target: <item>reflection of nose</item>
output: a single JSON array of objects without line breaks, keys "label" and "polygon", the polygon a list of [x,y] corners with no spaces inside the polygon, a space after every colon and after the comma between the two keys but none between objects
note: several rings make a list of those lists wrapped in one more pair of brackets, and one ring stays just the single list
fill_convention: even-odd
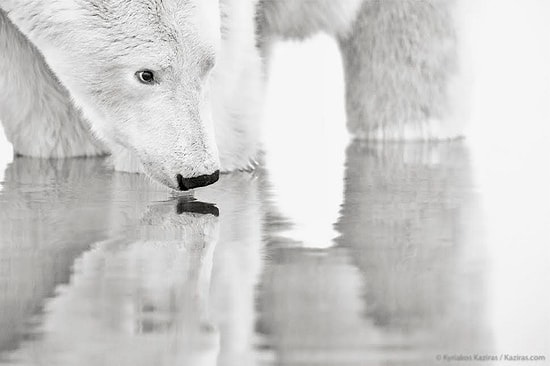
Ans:
[{"label": "reflection of nose", "polygon": [[193,213],[205,215],[209,214],[218,217],[219,215],[219,210],[214,204],[197,201],[186,199],[180,199],[177,204],[176,209],[177,214],[180,215],[186,213]]},{"label": "reflection of nose", "polygon": [[220,172],[219,169],[210,175],[202,175],[197,177],[185,178],[180,174],[176,176],[178,184],[179,190],[186,191],[194,188],[206,186],[214,183],[218,181]]}]

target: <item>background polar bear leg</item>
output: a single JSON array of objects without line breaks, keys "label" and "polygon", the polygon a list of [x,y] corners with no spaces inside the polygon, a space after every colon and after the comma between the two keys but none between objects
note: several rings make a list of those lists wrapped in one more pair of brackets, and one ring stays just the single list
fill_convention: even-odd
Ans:
[{"label": "background polar bear leg", "polygon": [[454,14],[455,1],[423,0],[366,0],[360,9],[352,29],[340,38],[340,42],[345,70],[348,120],[348,128],[357,138],[384,140],[422,140],[454,138],[461,135],[460,120],[453,117],[452,88],[458,71],[457,42]]},{"label": "background polar bear leg", "polygon": [[104,149],[91,135],[87,123],[82,118],[79,111],[72,105],[68,93],[52,73],[39,52],[8,19],[4,12],[0,9],[0,119],[3,124],[7,138],[13,145],[16,154],[46,158],[56,158],[100,155],[105,153]]},{"label": "background polar bear leg", "polygon": [[256,0],[248,1],[220,0],[222,39],[217,65],[212,74],[210,95],[213,107],[213,118],[215,127],[216,139],[222,172],[251,169],[256,165],[259,158],[260,123],[262,112],[264,87],[263,83],[262,62],[257,46],[256,31]]}]

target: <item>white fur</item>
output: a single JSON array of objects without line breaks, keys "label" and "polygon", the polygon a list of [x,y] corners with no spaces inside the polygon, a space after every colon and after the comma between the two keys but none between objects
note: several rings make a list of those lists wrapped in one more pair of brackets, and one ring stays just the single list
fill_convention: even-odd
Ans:
[{"label": "white fur", "polygon": [[[119,150],[121,146],[138,156],[145,170],[155,179],[173,188],[177,188],[176,174],[188,177],[210,174],[219,169],[219,159],[214,138],[211,107],[208,95],[208,79],[219,47],[214,41],[220,25],[213,16],[205,17],[204,4],[196,7],[190,2],[145,0],[128,2],[80,1],[54,1],[45,6],[43,2],[29,0],[22,5],[9,1],[0,2],[9,17],[43,54],[47,63],[70,92],[75,104],[79,106],[90,121],[93,132],[113,150]],[[135,77],[135,72],[143,69],[155,70],[159,82],[152,86],[140,84]],[[200,30],[196,24],[203,24]],[[207,0],[215,5],[215,0]]]},{"label": "white fur", "polygon": [[[51,0],[0,0],[0,49],[9,55],[0,61],[0,86],[8,93],[0,99],[0,117],[17,153],[31,156],[58,157],[101,154],[108,149],[117,170],[147,172],[153,179],[173,188],[177,188],[176,174],[191,177],[212,173],[218,169],[229,171],[254,167],[259,148],[259,129],[263,98],[264,81],[261,54],[268,58],[270,45],[278,38],[304,38],[319,32],[327,32],[339,41],[346,75],[348,127],[358,138],[390,140],[417,139],[426,140],[452,138],[461,135],[462,116],[455,113],[464,89],[458,82],[457,39],[455,25],[456,1],[424,0],[377,1],[373,0],[163,0]],[[142,85],[135,79],[135,72],[144,69],[155,70],[159,82],[152,86]],[[94,137],[99,138],[108,148],[103,148]],[[89,134],[86,119],[94,135]]]},{"label": "white fur", "polygon": [[217,65],[211,79],[211,93],[214,117],[218,148],[223,169],[227,171],[250,168],[255,164],[255,160],[258,153],[260,136],[259,128],[263,97],[263,86],[262,63],[256,46],[255,19],[257,0],[236,1],[232,0],[220,0],[220,9],[222,16],[222,43]]},{"label": "white fur", "polygon": [[349,32],[352,27],[361,6],[364,0],[343,0],[339,1],[329,0],[263,0],[264,9],[263,7],[262,27],[265,33],[272,35],[276,35],[285,38],[297,38],[302,39],[310,36],[318,32],[324,32],[336,35],[343,35]]},{"label": "white fur", "polygon": [[15,148],[15,153],[23,155],[46,158],[55,157],[89,156],[104,154],[107,150],[90,137],[88,124],[82,117],[79,111],[72,105],[68,92],[58,82],[45,63],[40,53],[17,31],[0,10],[0,49],[2,50],[0,60],[0,117],[4,122],[5,133]]},{"label": "white fur", "polygon": [[461,39],[457,27],[462,0],[345,0],[339,1],[317,0],[263,0],[264,6],[260,16],[264,55],[269,55],[272,43],[278,39],[303,39],[319,32],[324,32],[335,37],[339,42],[345,69],[348,128],[356,138],[371,140],[435,140],[455,138],[463,134],[466,118],[468,81],[462,76],[463,65],[459,51]]}]

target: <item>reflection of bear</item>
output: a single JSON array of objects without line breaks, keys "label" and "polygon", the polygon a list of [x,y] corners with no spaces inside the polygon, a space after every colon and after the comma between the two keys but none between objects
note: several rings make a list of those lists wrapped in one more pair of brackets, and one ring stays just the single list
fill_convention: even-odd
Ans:
[{"label": "reflection of bear", "polygon": [[[47,161],[17,158],[7,171],[0,211],[2,232],[12,233],[0,238],[2,265],[0,304],[0,347],[5,358],[33,366],[39,359],[59,366],[85,362],[110,365],[151,364],[152,357],[162,366],[185,362],[201,365],[252,365],[274,353],[282,364],[304,359],[317,360],[319,364],[365,364],[365,360],[412,359],[427,364],[424,359],[438,348],[471,351],[490,348],[490,338],[485,334],[483,248],[476,225],[479,213],[471,181],[467,149],[460,142],[448,144],[376,145],[352,144],[347,151],[344,204],[336,228],[341,234],[337,247],[321,250],[298,248],[277,236],[284,223],[271,212],[265,213],[264,173],[224,175],[219,184],[196,193],[197,202],[186,196],[168,199],[165,191],[156,190],[141,176],[106,172],[100,160]],[[266,267],[260,284],[258,280],[264,266],[261,242],[269,242]],[[31,218],[30,222],[13,229],[13,223]]]},{"label": "reflection of bear", "polygon": [[483,279],[480,264],[483,259],[483,239],[480,229],[480,210],[472,180],[468,149],[461,142],[442,144],[428,144],[368,146],[358,143],[349,146],[345,202],[338,228],[343,234],[339,242],[349,249],[355,263],[365,274],[366,315],[376,326],[391,332],[418,333],[429,331],[432,342],[437,346],[454,345],[456,350],[463,345],[468,346],[486,345],[486,340],[477,338],[483,335]]},{"label": "reflection of bear", "polygon": [[337,239],[338,246],[325,251],[306,250],[285,245],[271,247],[268,255],[275,260],[266,266],[263,282],[271,285],[263,287],[259,329],[270,337],[283,364],[292,364],[304,357],[322,364],[378,364],[371,361],[418,360],[419,364],[431,364],[438,349],[469,352],[490,349],[490,339],[486,330],[484,307],[485,301],[482,236],[478,229],[480,210],[474,192],[467,149],[461,142],[440,144],[364,144],[357,142],[348,147],[347,156],[344,202],[336,228],[342,235]]},{"label": "reflection of bear", "polygon": [[0,194],[0,286],[0,350],[16,347],[18,338],[31,315],[39,311],[44,298],[54,295],[56,285],[69,282],[71,265],[76,258],[94,242],[105,239],[104,229],[108,226],[108,220],[104,214],[105,208],[99,203],[83,206],[81,199],[101,202],[101,197],[108,197],[110,193],[105,191],[104,181],[101,177],[106,174],[99,160],[45,160],[25,158],[17,158],[6,170],[3,188]]},{"label": "reflection of bear", "polygon": [[[158,190],[140,175],[106,173],[101,160],[46,161],[18,158],[8,169],[2,198],[0,231],[11,234],[0,239],[2,264],[0,303],[0,351],[6,359],[29,365],[42,363],[54,365],[173,365],[178,364],[215,365],[220,356],[230,365],[245,365],[253,362],[254,302],[253,292],[261,269],[261,213],[257,187],[261,180],[244,173],[224,176],[219,185],[201,193],[213,204],[203,203],[185,195],[167,201],[167,192]],[[33,221],[27,225],[19,221],[29,219]]]}]

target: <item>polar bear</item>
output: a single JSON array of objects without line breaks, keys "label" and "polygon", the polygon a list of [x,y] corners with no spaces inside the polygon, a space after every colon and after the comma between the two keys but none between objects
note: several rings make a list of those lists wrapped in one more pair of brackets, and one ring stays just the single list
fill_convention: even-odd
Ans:
[{"label": "polar bear", "polygon": [[193,0],[184,2],[173,0],[52,0],[0,0],[0,118],[17,154],[50,158],[112,154],[116,170],[144,171],[155,180],[173,189],[186,190],[214,183],[221,172],[254,167],[259,149],[259,131],[265,74],[270,47],[277,38],[303,38],[320,31],[335,35],[340,45],[344,62],[347,85],[348,127],[358,138],[387,140],[444,138],[458,134],[448,121],[450,86],[456,73],[455,52],[454,1],[424,0],[383,1],[369,0],[244,0]]},{"label": "polar bear", "polygon": [[[255,2],[229,2],[232,6],[226,6],[227,1],[161,1],[157,0],[123,1],[32,0],[28,1],[1,1],[0,35],[2,54],[0,65],[0,88],[6,91],[0,101],[0,113],[7,135],[18,154],[43,157],[63,157],[99,154],[106,150],[91,140],[86,125],[88,120],[92,132],[115,156],[115,163],[123,170],[136,170],[137,162],[154,179],[172,188],[184,190],[216,182],[221,163],[226,171],[247,167],[257,148],[255,107],[259,93],[261,62],[255,54]],[[214,141],[213,118],[218,121],[218,145]],[[220,27],[220,10],[229,17]],[[215,63],[219,64],[215,75],[211,75]],[[223,85],[214,89],[209,84]]]}]

